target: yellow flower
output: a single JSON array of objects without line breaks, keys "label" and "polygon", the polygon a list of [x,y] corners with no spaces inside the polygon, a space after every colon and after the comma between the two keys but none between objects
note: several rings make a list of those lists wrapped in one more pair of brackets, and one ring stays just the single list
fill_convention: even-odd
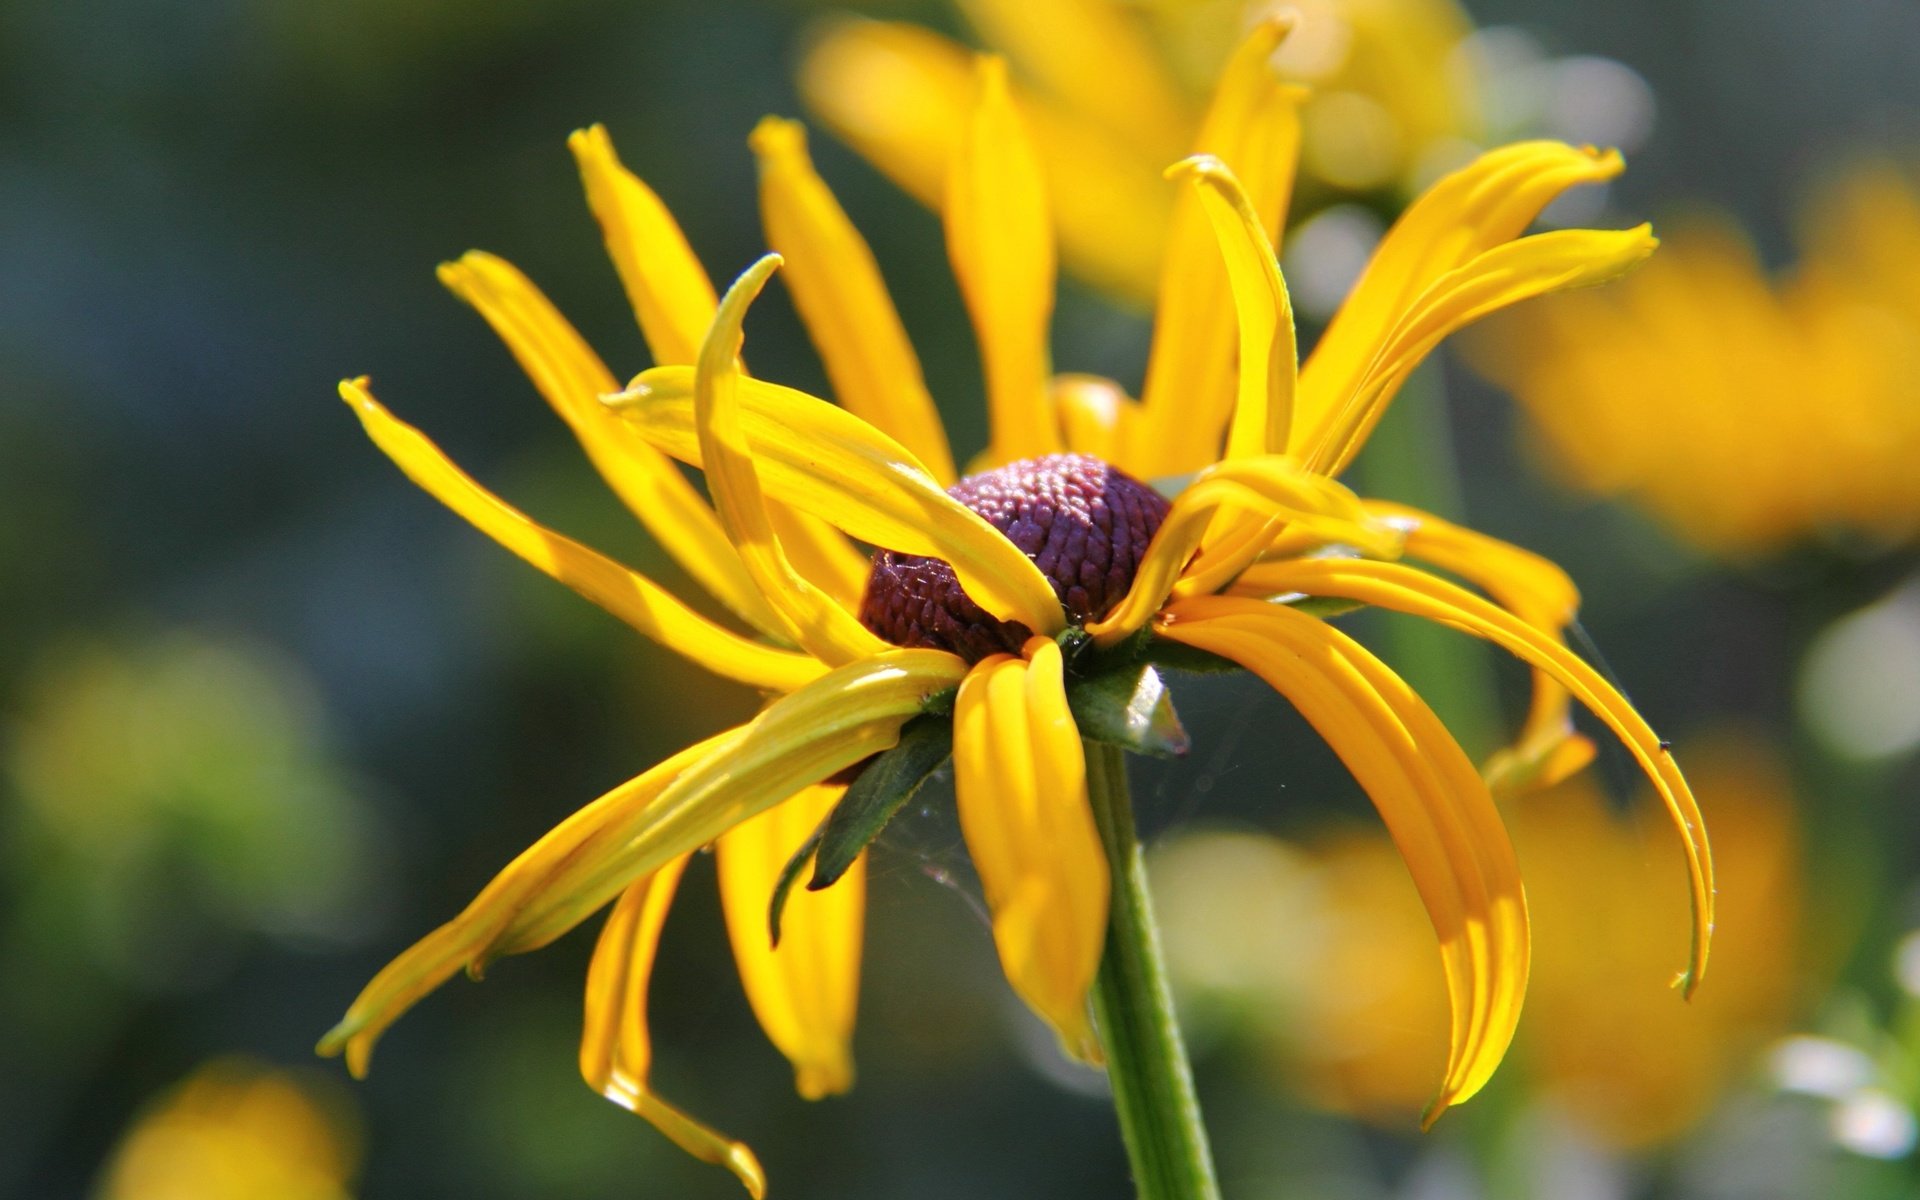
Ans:
[{"label": "yellow flower", "polygon": [[[1159,181],[1164,164],[1192,151],[1207,110],[1207,91],[1249,26],[1270,23],[1278,5],[1262,0],[1047,0],[954,0],[981,39],[1013,63],[1054,202],[1057,237],[1068,269],[1100,287],[1147,304],[1172,273],[1197,269],[1164,253],[1173,199]],[[1281,78],[1310,90],[1249,96],[1248,101],[1299,112],[1304,186],[1341,193],[1407,186],[1439,154],[1454,162],[1478,136],[1474,105],[1451,61],[1473,26],[1452,0],[1300,0],[1285,6],[1296,29],[1283,45],[1268,47]],[[841,17],[823,23],[804,60],[799,81],[806,100],[827,126],[928,207],[942,207],[952,144],[971,99],[971,52],[935,32],[912,24]],[[1254,168],[1245,148],[1210,143],[1203,136],[1197,149],[1221,155],[1244,177]]]},{"label": "yellow flower", "polygon": [[[1675,1139],[1694,1127],[1746,1073],[1763,1047],[1787,1029],[1808,978],[1800,946],[1801,862],[1786,770],[1758,737],[1722,734],[1689,743],[1686,753],[1701,791],[1716,798],[1716,859],[1729,883],[1719,895],[1714,984],[1691,1006],[1672,1005],[1657,981],[1668,929],[1677,917],[1672,860],[1648,854],[1646,798],[1621,813],[1584,779],[1529,798],[1512,819],[1538,938],[1527,1016],[1514,1053],[1527,1095],[1554,1107],[1602,1145],[1632,1152]],[[1416,952],[1428,935],[1393,851],[1375,836],[1343,834],[1303,852],[1269,838],[1240,834],[1190,835],[1166,846],[1155,860],[1177,979],[1283,1058],[1302,1089],[1321,1106],[1368,1119],[1395,1122],[1425,1102],[1432,1073],[1445,1057],[1446,998],[1440,980]],[[1226,905],[1242,912],[1287,914],[1263,946],[1191,937]]]},{"label": "yellow flower", "polygon": [[358,1138],[337,1107],[292,1076],[239,1058],[212,1061],[160,1099],[128,1132],[107,1166],[95,1194],[103,1200],[348,1200],[359,1160]]},{"label": "yellow flower", "polygon": [[[1194,208],[1172,242],[1183,261],[1224,258],[1230,290],[1179,279],[1163,298],[1155,377],[1179,378],[1137,402],[1093,376],[1051,377],[1052,230],[1036,151],[997,59],[982,60],[945,210],[949,250],[982,348],[993,436],[973,475],[961,482],[919,366],[870,253],[808,161],[800,127],[771,117],[753,133],[765,223],[773,248],[718,300],[667,211],[593,128],[572,138],[591,202],[657,363],[623,388],[530,282],[500,260],[476,252],[442,269],[444,280],[492,322],[611,485],[662,544],[753,632],[704,619],[651,581],[538,524],[484,490],[352,380],[340,389],[377,444],[421,486],[514,552],[690,660],[770,696],[757,717],[685,750],[580,810],[509,865],[463,913],[376,976],[321,1046],[363,1072],[375,1038],[405,1009],[457,971],[543,946],[612,903],[590,974],[582,1069],[591,1084],[760,1191],[763,1176],[746,1148],[696,1123],[649,1091],[644,999],[658,931],[686,856],[715,842],[735,954],[756,1013],[810,1097],[848,1087],[862,901],[857,868],[828,890],[797,895],[776,950],[766,910],[812,848],[801,841],[831,811],[820,853],[870,778],[894,779],[950,729],[958,809],[1009,983],[1080,1058],[1099,1056],[1086,998],[1100,959],[1111,879],[1088,802],[1084,736],[1125,742],[1169,711],[1146,664],[1169,655],[1244,665],[1295,701],[1381,807],[1431,910],[1456,1010],[1450,1061],[1430,1116],[1478,1090],[1503,1054],[1517,1018],[1529,953],[1521,882],[1488,786],[1431,711],[1369,651],[1292,600],[1374,605],[1426,616],[1507,647],[1537,671],[1536,706],[1499,775],[1513,787],[1565,773],[1585,759],[1567,709],[1577,697],[1618,733],[1655,780],[1682,831],[1696,912],[1688,986],[1704,967],[1713,885],[1699,811],[1665,748],[1621,696],[1561,642],[1577,594],[1552,563],[1422,514],[1359,499],[1335,481],[1406,374],[1451,330],[1516,300],[1617,275],[1654,245],[1646,229],[1519,234],[1558,192],[1617,172],[1617,156],[1545,142],[1494,151],[1439,184],[1408,211],[1303,369],[1271,240],[1292,172],[1290,104],[1246,101],[1291,95],[1267,62],[1278,27],[1264,25],[1233,58],[1208,121],[1230,146],[1259,148],[1243,182],[1210,155],[1173,169]],[[841,404],[745,376],[739,353],[746,308],[780,266]],[[1113,731],[1077,704],[1086,686],[1132,676]],[[1170,503],[1138,478],[1198,472]],[[1435,564],[1487,590],[1495,603],[1396,558]],[[712,507],[697,498],[673,460],[703,469]],[[892,749],[849,786],[850,769]],[[883,547],[870,567],[852,543]]]},{"label": "yellow flower", "polygon": [[1477,363],[1520,399],[1554,474],[1582,492],[1631,500],[1692,545],[1712,554],[1736,558],[1764,554],[1827,533],[1883,544],[1911,541],[1920,531],[1920,407],[1913,400],[1920,369],[1920,195],[1892,168],[1869,165],[1834,182],[1811,212],[1802,261],[1787,278],[1773,282],[1730,219],[1706,215],[1681,228],[1651,268],[1608,294],[1565,297],[1504,319],[1473,342]]}]

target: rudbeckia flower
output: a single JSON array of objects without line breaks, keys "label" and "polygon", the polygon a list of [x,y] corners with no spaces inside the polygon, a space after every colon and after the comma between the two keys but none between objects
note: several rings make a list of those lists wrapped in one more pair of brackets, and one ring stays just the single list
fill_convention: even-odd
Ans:
[{"label": "rudbeckia flower", "polygon": [[[1696,915],[1687,986],[1705,966],[1712,880],[1699,811],[1664,746],[1622,697],[1560,641],[1577,596],[1557,567],[1523,551],[1409,509],[1361,500],[1336,481],[1404,377],[1446,334],[1486,312],[1540,293],[1605,280],[1638,262],[1654,244],[1646,229],[1520,234],[1560,190],[1617,172],[1617,155],[1535,142],[1486,154],[1412,205],[1304,367],[1271,241],[1292,175],[1294,108],[1267,63],[1276,27],[1257,31],[1226,73],[1195,155],[1169,172],[1185,196],[1171,246],[1181,261],[1223,262],[1230,288],[1175,276],[1163,297],[1151,385],[1139,403],[1106,379],[1052,375],[1048,346],[1055,244],[1035,148],[997,60],[983,58],[944,205],[948,247],[983,355],[992,438],[963,479],[872,255],[809,162],[799,126],[770,117],[752,135],[772,248],[719,298],[659,199],[620,164],[603,129],[575,133],[571,149],[657,365],[622,386],[533,285],[503,261],[476,252],[442,269],[445,281],[494,325],[609,483],[677,560],[738,618],[737,628],[704,618],[650,580],[533,521],[481,487],[353,380],[340,389],[378,446],[426,490],[517,554],[697,664],[767,694],[759,715],[671,757],[578,811],[505,868],[466,910],[382,970],[321,1045],[364,1072],[374,1041],[404,1010],[456,972],[541,947],[611,905],[590,969],[581,1068],[590,1084],[760,1191],[763,1177],[747,1148],[694,1121],[649,1090],[645,999],[656,941],[687,856],[715,845],[728,928],[753,1010],[809,1097],[847,1088],[863,905],[860,854],[887,817],[950,753],[960,825],[981,881],[1007,980],[1075,1057],[1097,1061],[1102,1045],[1087,1012],[1114,886],[1088,788],[1110,768],[1106,744],[1177,753],[1185,743],[1158,666],[1245,667],[1287,696],[1332,745],[1383,812],[1438,932],[1454,1013],[1449,1060],[1429,1117],[1480,1088],[1512,1038],[1530,951],[1520,875],[1487,783],[1420,697],[1324,613],[1365,604],[1426,616],[1510,649],[1538,674],[1533,714],[1498,774],[1512,786],[1560,775],[1583,760],[1567,711],[1577,697],[1617,733],[1653,778],[1682,832]],[[748,376],[740,351],[747,307],[780,267],[840,403]],[[711,507],[683,480],[675,461],[703,470]],[[1192,473],[1171,498],[1142,480]],[[1482,587],[1490,600],[1415,564],[1422,561]],[[808,889],[788,891],[813,858]]]}]

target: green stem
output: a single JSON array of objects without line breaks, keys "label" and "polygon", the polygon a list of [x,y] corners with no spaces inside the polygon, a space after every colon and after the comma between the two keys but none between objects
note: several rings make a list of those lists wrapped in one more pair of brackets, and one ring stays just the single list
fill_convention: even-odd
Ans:
[{"label": "green stem", "polygon": [[1140,1200],[1219,1200],[1219,1189],[1183,1043],[1179,1032],[1148,891],[1143,852],[1135,833],[1124,753],[1114,746],[1085,742],[1089,798],[1111,869],[1112,895],[1108,934],[1093,999],[1113,1097]]}]

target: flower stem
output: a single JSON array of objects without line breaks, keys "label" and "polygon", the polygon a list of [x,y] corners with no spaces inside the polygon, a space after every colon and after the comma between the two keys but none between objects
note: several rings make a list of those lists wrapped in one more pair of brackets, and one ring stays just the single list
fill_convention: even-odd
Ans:
[{"label": "flower stem", "polygon": [[1151,905],[1142,850],[1135,833],[1123,751],[1090,741],[1085,742],[1089,798],[1111,869],[1112,895],[1108,934],[1094,994],[1095,1011],[1116,1109],[1140,1200],[1218,1200],[1220,1194],[1184,1046],[1180,1036]]}]

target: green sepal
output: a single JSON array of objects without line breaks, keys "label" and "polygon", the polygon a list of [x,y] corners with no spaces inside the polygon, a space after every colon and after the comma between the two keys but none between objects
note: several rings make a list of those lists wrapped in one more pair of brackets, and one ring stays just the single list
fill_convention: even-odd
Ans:
[{"label": "green sepal", "polygon": [[826,824],[824,820],[784,865],[776,881],[771,897],[768,915],[768,927],[772,945],[777,949],[780,941],[782,916],[791,890],[799,875],[816,853],[822,841]]},{"label": "green sepal", "polygon": [[928,715],[915,718],[902,727],[899,743],[870,762],[847,790],[821,827],[809,890],[818,891],[835,883],[886,825],[952,753],[952,724],[948,718]]},{"label": "green sepal", "polygon": [[1173,706],[1170,692],[1151,663],[1141,663],[1071,682],[1066,697],[1081,737],[1156,757],[1184,756],[1191,744]]},{"label": "green sepal", "polygon": [[1330,620],[1367,607],[1365,603],[1341,597],[1301,595],[1291,599],[1275,602],[1324,620]]}]

